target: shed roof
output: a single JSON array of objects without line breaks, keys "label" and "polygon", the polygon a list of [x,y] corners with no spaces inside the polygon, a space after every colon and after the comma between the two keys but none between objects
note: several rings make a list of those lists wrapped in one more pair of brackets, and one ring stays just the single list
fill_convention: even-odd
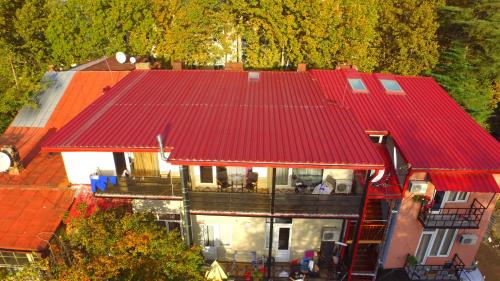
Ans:
[{"label": "shed roof", "polygon": [[321,166],[377,168],[383,167],[383,161],[350,111],[330,103],[324,97],[321,90],[307,72],[258,72],[257,78],[250,76],[256,72],[199,71],[134,71],[74,119],[44,144],[44,149],[51,151],[131,151],[158,151],[155,136],[159,133],[165,138],[165,147],[172,151],[169,160],[178,164],[213,162],[236,165],[250,164],[271,166],[276,165]]},{"label": "shed roof", "polygon": [[73,201],[73,191],[68,189],[42,188],[28,188],[0,187],[0,249],[16,250],[23,251],[42,251],[47,248],[49,241],[58,228],[66,212]]},{"label": "shed roof", "polygon": [[[500,144],[471,118],[431,77],[402,76],[385,74],[374,74],[362,73],[352,70],[312,70],[311,74],[319,83],[326,97],[336,103],[353,111],[356,117],[366,131],[374,131],[389,132],[394,138],[398,147],[408,162],[412,165],[413,169],[434,170],[455,170],[466,171],[477,170],[494,173],[500,173]],[[368,93],[353,93],[347,83],[347,78],[361,78],[368,89]],[[379,79],[387,79],[397,81],[405,93],[391,92],[387,93]]]}]

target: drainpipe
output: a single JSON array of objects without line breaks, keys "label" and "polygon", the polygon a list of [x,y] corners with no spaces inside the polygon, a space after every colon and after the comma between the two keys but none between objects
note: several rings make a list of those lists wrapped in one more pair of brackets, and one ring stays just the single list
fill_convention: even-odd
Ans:
[{"label": "drainpipe", "polygon": [[[190,247],[193,243],[192,232],[192,226],[190,214],[190,203],[188,191],[188,186],[189,170],[188,166],[180,166],[180,172],[182,193],[183,203],[183,208],[185,227],[185,240],[186,244]],[[160,148],[160,153],[162,161],[168,161],[168,159],[165,155],[162,137],[159,133],[156,137]]]},{"label": "drainpipe", "polygon": [[402,199],[398,199],[396,202],[396,206],[395,206],[394,210],[391,210],[389,226],[389,228],[385,238],[383,251],[380,259],[380,263],[383,267],[387,258],[388,253],[390,245],[391,244],[397,222],[398,216],[400,212],[402,204],[409,182],[409,180],[413,172],[412,173],[411,166],[404,182],[402,190]]},{"label": "drainpipe", "polygon": [[271,209],[270,213],[271,213],[270,219],[269,240],[268,238],[269,243],[268,247],[269,249],[268,253],[267,266],[267,280],[271,280],[272,262],[272,256],[273,234],[274,219],[275,205],[275,196],[276,174],[276,168],[272,168],[272,182],[271,203]]},{"label": "drainpipe", "polygon": [[370,175],[368,170],[366,173],[363,194],[362,192],[361,202],[359,210],[359,217],[358,222],[355,229],[355,235],[352,242],[352,251],[351,260],[349,264],[348,269],[347,280],[350,281],[352,277],[353,265],[356,257],[359,241],[361,234],[361,227],[364,220],[366,207],[368,199],[367,192],[368,194],[368,187],[370,180]]}]

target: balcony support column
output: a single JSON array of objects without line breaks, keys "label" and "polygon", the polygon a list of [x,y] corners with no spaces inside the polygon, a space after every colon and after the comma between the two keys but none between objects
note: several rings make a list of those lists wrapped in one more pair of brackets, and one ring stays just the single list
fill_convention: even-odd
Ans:
[{"label": "balcony support column", "polygon": [[185,242],[190,248],[193,244],[192,230],[192,226],[190,210],[190,203],[188,190],[189,178],[189,166],[180,166],[180,173],[182,190],[183,206],[183,211],[185,227]]},{"label": "balcony support column", "polygon": [[271,280],[272,270],[272,253],[274,225],[275,200],[275,196],[276,176],[276,168],[272,168],[272,183],[271,198],[270,221],[269,236],[269,240],[268,238],[269,243],[268,247],[269,249],[268,253],[267,266],[267,280]]}]

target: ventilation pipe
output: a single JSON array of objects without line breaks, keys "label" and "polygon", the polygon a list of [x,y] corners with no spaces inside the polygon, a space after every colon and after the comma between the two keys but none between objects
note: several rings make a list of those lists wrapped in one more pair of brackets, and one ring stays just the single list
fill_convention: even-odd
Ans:
[{"label": "ventilation pipe", "polygon": [[[192,228],[190,212],[190,204],[188,190],[188,179],[189,175],[187,166],[180,166],[180,173],[182,190],[183,206],[184,219],[186,231],[185,241],[188,246],[192,246],[192,240],[193,242],[192,233]],[[168,159],[165,155],[163,141],[162,137],[159,133],[156,138],[160,148],[160,153],[162,161],[168,161]]]}]

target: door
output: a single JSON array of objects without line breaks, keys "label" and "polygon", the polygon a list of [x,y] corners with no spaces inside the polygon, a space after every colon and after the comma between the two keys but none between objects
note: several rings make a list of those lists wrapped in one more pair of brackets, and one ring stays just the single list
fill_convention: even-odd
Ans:
[{"label": "door", "polygon": [[416,253],[416,257],[419,263],[425,263],[426,258],[427,258],[429,246],[431,243],[433,236],[434,232],[425,232],[425,230],[422,234]]},{"label": "door", "polygon": [[117,176],[122,176],[123,172],[127,169],[125,157],[125,154],[122,152],[113,152],[113,156],[115,165],[116,173]]},{"label": "door", "polygon": [[273,247],[276,249],[275,260],[277,262],[289,262],[290,258],[290,253],[291,231],[291,225],[275,225],[274,232],[274,236],[275,238]]},{"label": "door", "polygon": [[439,213],[440,210],[443,204],[445,193],[444,191],[436,191],[434,195],[434,203],[432,207],[431,208],[431,213]]}]

